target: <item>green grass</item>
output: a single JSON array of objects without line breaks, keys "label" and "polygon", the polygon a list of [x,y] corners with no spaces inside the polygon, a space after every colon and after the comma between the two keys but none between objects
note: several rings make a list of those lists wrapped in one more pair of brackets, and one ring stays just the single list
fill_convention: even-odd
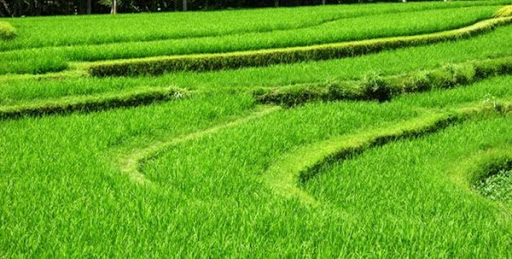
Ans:
[{"label": "green grass", "polygon": [[[463,86],[488,78],[512,73],[512,58],[506,56],[505,58],[489,59],[474,61],[452,65],[430,71],[421,71],[405,75],[387,77],[383,78],[379,77],[372,78],[361,81],[331,82],[327,84],[311,84],[298,87],[292,87],[253,91],[253,95],[256,102],[260,103],[284,105],[288,107],[319,100],[325,101],[342,100],[368,100],[387,101],[399,95],[416,92],[429,91],[433,89],[445,89]],[[0,107],[0,118],[16,118],[24,116],[38,116],[76,112],[84,112],[145,105],[153,102],[166,101],[185,97],[190,93],[186,90],[166,87],[162,88],[141,87],[143,88],[123,91],[118,94],[108,93],[104,94],[74,97],[67,97],[51,100],[34,100],[28,103]],[[190,94],[199,94],[199,90]]]},{"label": "green grass", "polygon": [[57,100],[48,100],[36,102],[32,102],[29,104],[0,107],[0,119],[15,119],[27,116],[44,116],[56,114],[63,114],[75,112],[88,112],[113,109],[128,107],[134,107],[141,106],[157,102],[161,102],[181,99],[187,97],[187,93],[183,90],[172,88],[163,88],[159,89],[147,89],[127,91],[117,94],[106,94],[99,96],[87,96],[75,98],[64,98]]},{"label": "green grass", "polygon": [[279,48],[257,51],[245,51],[220,54],[212,54],[158,57],[149,58],[100,62],[92,63],[89,68],[90,74],[94,76],[125,76],[148,75],[159,75],[166,72],[187,71],[205,71],[227,69],[234,69],[255,66],[266,66],[283,63],[295,63],[303,61],[311,61],[332,59],[357,56],[380,51],[452,40],[457,40],[470,37],[493,30],[496,26],[510,24],[512,17],[504,17],[485,20],[469,26],[453,30],[444,31],[436,33],[358,41],[328,44],[314,45],[305,47]]},{"label": "green grass", "polygon": [[[357,219],[356,223],[339,222],[340,229],[360,229],[351,236],[354,240],[366,240],[351,245],[354,251],[384,251],[384,255],[393,256],[419,255],[426,256],[435,256],[478,257],[484,254],[495,257],[510,256],[509,246],[511,246],[509,212],[504,212],[481,196],[475,194],[450,180],[450,172],[455,161],[490,147],[510,147],[512,140],[508,134],[511,117],[479,120],[454,127],[440,133],[425,138],[397,142],[367,152],[359,157],[323,168],[318,177],[306,182],[306,190],[319,200],[329,204],[331,208],[342,210]],[[364,250],[374,246],[375,250]]]},{"label": "green grass", "polygon": [[306,28],[328,22],[357,17],[413,11],[419,11],[468,7],[476,7],[495,6],[504,5],[510,1],[474,1],[470,2],[440,3],[436,2],[427,3],[393,4],[358,5],[347,8],[343,6],[335,6],[292,8],[266,9],[227,11],[174,13],[130,14],[120,14],[113,17],[106,15],[19,18],[11,19],[2,19],[10,22],[20,30],[20,37],[10,43],[0,43],[0,51],[8,50],[54,46],[88,45],[137,41],[150,41],[172,39],[222,36],[237,34]]},{"label": "green grass", "polygon": [[468,106],[462,107],[452,111],[446,112],[437,111],[432,114],[427,114],[416,119],[410,120],[399,124],[367,131],[350,135],[334,138],[308,145],[287,154],[284,159],[276,163],[266,171],[263,176],[263,180],[275,193],[285,197],[298,199],[307,204],[319,205],[318,201],[297,187],[299,182],[305,182],[317,175],[320,168],[326,164],[344,160],[348,160],[370,149],[388,144],[401,139],[416,138],[443,130],[445,128],[471,118],[494,113],[500,113],[505,114],[512,111],[511,103],[506,104],[500,104],[500,110],[495,107],[486,105],[482,106],[473,104]]},{"label": "green grass", "polygon": [[322,100],[322,101],[345,100],[368,100],[387,101],[395,96],[415,92],[429,91],[433,89],[444,89],[456,87],[473,83],[494,76],[512,74],[512,57],[505,58],[478,60],[457,64],[451,64],[442,68],[429,71],[421,71],[404,75],[384,77],[372,76],[366,78],[360,81],[330,82],[322,84],[311,84],[254,91],[254,95],[257,102],[264,103],[270,103],[289,106],[299,105],[306,102]]}]

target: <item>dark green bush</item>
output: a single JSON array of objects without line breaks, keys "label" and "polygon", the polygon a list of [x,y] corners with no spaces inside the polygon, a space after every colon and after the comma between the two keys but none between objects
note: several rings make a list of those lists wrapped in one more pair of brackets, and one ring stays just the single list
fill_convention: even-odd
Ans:
[{"label": "dark green bush", "polygon": [[371,100],[376,100],[380,102],[387,101],[391,99],[391,95],[392,93],[391,88],[386,80],[379,75],[373,74],[366,77],[361,84],[362,95],[364,99]]}]

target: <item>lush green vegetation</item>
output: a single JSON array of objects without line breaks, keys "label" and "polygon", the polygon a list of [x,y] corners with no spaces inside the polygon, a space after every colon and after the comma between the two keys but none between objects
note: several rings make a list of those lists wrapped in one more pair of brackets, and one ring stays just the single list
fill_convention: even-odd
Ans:
[{"label": "lush green vegetation", "polygon": [[317,45],[307,47],[281,48],[259,51],[236,52],[225,54],[212,54],[189,56],[175,56],[159,58],[139,59],[125,61],[101,62],[90,67],[90,73],[94,76],[118,76],[149,75],[159,75],[166,72],[185,71],[204,71],[226,69],[233,69],[254,66],[267,66],[282,63],[294,63],[304,61],[333,59],[361,55],[384,50],[457,39],[471,36],[492,30],[494,27],[512,22],[512,18],[508,17],[488,20],[460,29],[424,35],[415,36],[386,38],[378,40],[368,40],[344,43]]},{"label": "lush green vegetation", "polygon": [[394,96],[414,92],[428,91],[434,89],[441,89],[452,88],[460,85],[469,84],[489,77],[512,73],[512,57],[481,60],[452,65],[430,71],[422,71],[407,75],[385,77],[373,76],[368,77],[360,81],[330,82],[323,84],[313,84],[256,91],[254,94],[257,101],[263,103],[269,103],[280,104],[290,106],[301,104],[305,102],[319,100],[329,101],[336,100],[376,100],[381,102],[390,100]]},{"label": "lush green vegetation", "polygon": [[[377,53],[361,52],[359,56],[321,60],[306,58],[301,62],[232,70],[230,64],[220,64],[218,72],[185,71],[154,76],[114,77],[92,77],[88,72],[91,64],[80,61],[100,57],[110,64],[109,50],[130,53],[129,45],[157,43],[166,46],[167,42],[214,40],[211,46],[223,47],[222,38],[240,37],[239,46],[272,52],[283,46],[318,44],[354,44],[353,40],[379,41],[382,36],[398,42],[406,36],[417,39],[433,33],[444,35],[457,28],[492,18],[504,6],[497,2],[458,2],[446,3],[385,4],[212,12],[208,13],[77,17],[46,17],[8,20],[18,29],[18,37],[2,44],[1,58],[26,51],[38,54],[15,65],[15,59],[1,59],[0,89],[0,257],[166,257],[170,254],[180,257],[479,257],[504,258],[512,256],[511,186],[512,144],[512,25],[504,24],[497,28],[448,40],[406,44],[397,49],[385,44]],[[98,48],[68,66],[69,57],[56,52],[90,48]],[[206,25],[183,30],[160,30],[152,25],[183,24],[189,17],[191,22]],[[236,48],[222,50],[191,44],[189,52],[228,52],[217,57],[229,57]],[[71,31],[42,33],[33,29],[37,25],[48,30],[60,22]],[[251,35],[270,35],[280,44],[251,42]],[[255,22],[226,25],[243,16],[252,18]],[[294,30],[306,36],[289,40],[287,35]],[[62,72],[30,75],[25,72],[48,72],[59,66]],[[84,31],[73,32],[71,27],[89,25]],[[123,24],[138,24],[131,29],[123,29]],[[112,22],[112,31],[101,29]],[[90,37],[95,29],[99,37]]]},{"label": "lush green vegetation", "polygon": [[[34,2],[22,0],[13,0],[7,1],[3,0],[0,6],[0,17],[14,16],[13,17],[25,16],[87,14],[97,13],[104,14],[110,12],[130,13],[151,12],[155,13],[160,12],[196,10],[216,10],[236,8],[236,9],[245,8],[280,7],[322,5],[361,3],[371,3],[375,1],[360,0],[296,0],[292,1],[282,0],[269,0],[263,1],[241,0],[225,0],[221,1],[203,0],[180,0],[176,1],[156,0],[134,0],[113,2],[109,0],[56,0],[45,2]],[[424,0],[414,0],[414,1],[425,2]],[[394,2],[389,0],[381,2]],[[499,0],[505,3],[510,3],[505,1]]]}]

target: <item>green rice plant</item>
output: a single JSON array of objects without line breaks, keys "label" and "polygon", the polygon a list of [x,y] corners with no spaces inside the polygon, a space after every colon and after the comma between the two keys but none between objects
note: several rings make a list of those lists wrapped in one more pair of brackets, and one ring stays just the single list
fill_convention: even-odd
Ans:
[{"label": "green rice plant", "polygon": [[[503,198],[509,191],[510,148],[512,144],[510,103],[512,99],[512,26],[469,39],[386,51],[360,57],[200,73],[182,72],[155,77],[90,77],[79,69],[47,75],[0,75],[0,137],[0,257],[168,257],[171,250],[176,257],[315,257],[321,258],[404,257],[510,258],[511,203],[504,199],[499,203],[476,192],[472,185],[492,175],[485,188],[491,196]],[[438,7],[446,3],[412,3],[405,5],[355,5],[342,12],[339,8],[326,7],[323,14],[310,19],[281,21],[262,10],[240,12],[260,20],[237,25],[212,31],[214,25],[181,34],[171,28],[162,32],[162,37],[239,33],[252,30],[287,30],[295,26],[303,28],[345,15],[379,16],[378,8],[387,6],[386,12]],[[33,33],[33,41],[22,31],[40,24],[42,29],[52,23],[92,25],[68,39],[72,32],[63,30],[62,37],[51,32],[41,45],[102,43],[117,39],[104,30],[97,39],[86,39],[90,32],[112,22],[112,28],[119,29],[123,22],[130,24],[149,16],[126,15],[113,18],[100,16],[12,19],[20,34],[13,42],[23,39],[36,46],[44,33]],[[290,109],[259,106],[251,93],[256,88],[259,94],[282,98],[285,103],[304,104]],[[119,39],[128,41],[156,37],[158,28],[148,28],[148,32],[119,31]],[[39,60],[46,62],[52,56],[65,65],[70,57],[40,48],[25,53],[40,53]],[[314,8],[296,10],[283,8],[275,10],[285,18],[313,13]],[[212,20],[223,15],[232,20],[237,12],[205,13]],[[174,15],[200,23],[200,13]],[[19,63],[17,69],[35,72],[37,67]],[[0,54],[0,65],[7,69],[11,63]],[[167,14],[159,14],[160,22],[172,24]],[[460,2],[445,4],[480,4],[487,8],[482,2]],[[369,99],[390,100],[381,103],[361,101]],[[84,64],[69,64],[73,69]]]},{"label": "green rice plant", "polygon": [[[306,87],[320,89],[329,85],[329,91],[323,90],[326,94],[320,99],[325,100],[345,99],[334,97],[343,93],[351,85],[335,86],[346,81],[361,81],[369,72],[374,71],[384,77],[403,74],[414,75],[411,82],[399,80],[404,86],[396,89],[408,89],[413,92],[420,89],[413,89],[425,84],[425,72],[417,71],[429,71],[437,69],[444,64],[462,63],[472,60],[483,60],[489,57],[498,58],[512,55],[512,26],[498,28],[493,32],[466,40],[413,47],[344,59],[270,66],[271,67],[249,68],[237,70],[215,71],[203,73],[185,72],[167,74],[159,77],[113,77],[101,78],[83,77],[79,74],[62,73],[36,76],[24,75],[18,75],[0,76],[0,101],[1,105],[14,105],[37,99],[53,99],[70,96],[98,94],[144,87],[150,88],[174,85],[179,88],[206,91],[214,89],[225,90],[230,89],[249,90],[275,88],[276,92],[283,91],[292,87],[298,89]],[[484,63],[479,65],[476,77],[488,77],[487,73],[496,73],[495,66],[491,61],[487,70]],[[501,66],[501,70],[506,70],[507,66]],[[424,87],[421,91],[429,90]],[[300,99],[297,103],[303,103]]]},{"label": "green rice plant", "polygon": [[6,22],[0,21],[0,39],[5,40],[11,40],[15,38],[17,34],[16,31],[16,30],[10,23]]},{"label": "green rice plant", "polygon": [[[392,252],[383,248],[382,255],[427,255],[456,254],[462,257],[487,253],[500,257],[510,255],[506,248],[509,242],[510,220],[508,216],[509,208],[492,203],[457,182],[452,181],[454,165],[460,159],[469,155],[483,153],[482,144],[503,149],[507,147],[503,141],[510,141],[510,137],[503,137],[500,133],[507,132],[507,126],[511,121],[510,117],[493,117],[485,119],[469,121],[428,136],[399,141],[375,149],[349,160],[344,160],[322,168],[318,175],[304,184],[305,190],[314,198],[352,215],[355,219],[353,224],[366,230],[357,233],[355,239],[364,238],[367,245],[373,247],[404,242],[404,245],[393,246]],[[373,216],[364,216],[370,211]],[[480,248],[487,252],[479,252]],[[431,229],[426,234],[425,229]],[[475,238],[474,233],[480,233]]]},{"label": "green rice plant", "polygon": [[[510,144],[510,119],[498,118],[449,128],[437,134],[408,141],[396,142],[374,149],[346,162],[356,166],[348,170],[321,169],[324,173],[308,180],[302,189],[321,203],[315,208],[275,195],[260,181],[267,169],[286,155],[302,147],[336,137],[348,136],[394,126],[439,110],[454,109],[467,103],[480,102],[485,94],[490,93],[500,99],[511,99],[512,90],[509,86],[510,77],[498,77],[468,87],[405,95],[384,103],[362,102],[312,103],[292,109],[285,109],[208,134],[201,133],[251,115],[255,108],[251,95],[218,92],[193,95],[181,101],[160,103],[139,107],[87,113],[75,113],[64,116],[32,117],[0,122],[0,194],[3,198],[0,250],[7,258],[29,254],[40,256],[65,256],[70,254],[124,256],[164,256],[173,250],[177,256],[252,256],[316,254],[321,257],[361,255],[369,251],[385,256],[441,255],[449,253],[455,256],[479,255],[502,256],[509,252],[507,225],[496,223],[501,213],[479,196],[466,193],[442,180],[448,164],[481,147]],[[119,169],[116,158],[155,143],[185,138],[191,135],[201,136],[170,147],[144,163],[140,170],[152,185],[137,185]],[[403,237],[411,237],[413,241],[405,243]]]},{"label": "green rice plant", "polygon": [[[461,2],[441,3],[437,2],[423,3],[412,3],[405,5],[393,3],[380,3],[372,5],[358,5],[349,7],[342,5],[320,6],[293,8],[265,9],[204,12],[133,14],[120,14],[115,17],[107,15],[102,15],[47,17],[27,17],[23,19],[9,19],[11,23],[19,29],[22,36],[11,42],[7,43],[0,42],[0,51],[58,46],[97,45],[101,44],[146,41],[155,41],[190,38],[212,37],[251,33],[281,31],[313,27],[320,25],[345,19],[369,16],[407,12],[415,12],[419,13],[430,10],[437,10],[458,8],[460,12],[466,12],[466,8],[480,9],[489,9],[491,16],[501,5],[508,4],[508,1],[473,1],[471,2]],[[490,10],[493,5],[495,10]]]},{"label": "green rice plant", "polygon": [[[312,144],[299,149],[287,155],[285,159],[272,166],[265,174],[264,180],[269,186],[272,189],[281,195],[291,198],[297,198],[308,204],[318,204],[313,198],[299,190],[296,185],[305,182],[316,175],[319,168],[323,167],[327,164],[350,159],[372,148],[382,146],[391,142],[403,139],[416,138],[437,132],[447,127],[484,114],[488,114],[489,110],[494,108],[484,107],[480,104],[473,104],[468,106],[459,108],[453,111],[430,114],[392,126],[341,137],[330,139]],[[512,111],[512,102],[504,105],[507,109],[500,111],[504,113]]]}]

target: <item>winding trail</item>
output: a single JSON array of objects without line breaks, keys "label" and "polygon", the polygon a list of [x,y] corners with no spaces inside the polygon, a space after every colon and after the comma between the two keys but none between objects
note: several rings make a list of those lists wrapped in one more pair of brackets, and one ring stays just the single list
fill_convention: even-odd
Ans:
[{"label": "winding trail", "polygon": [[146,178],[141,169],[146,161],[156,157],[163,152],[173,146],[189,141],[201,138],[205,136],[213,134],[225,129],[237,126],[242,124],[265,116],[281,109],[279,106],[266,106],[258,109],[250,115],[227,123],[214,126],[204,130],[195,132],[185,135],[169,139],[170,140],[157,141],[147,146],[131,150],[129,153],[118,158],[118,165],[121,172],[129,177],[134,182],[143,185],[151,184],[151,181]]},{"label": "winding trail", "polygon": [[[276,194],[286,198],[295,198],[308,205],[317,205],[320,203],[299,187],[297,183],[306,181],[317,173],[320,167],[333,161],[346,160],[371,148],[384,145],[388,143],[402,139],[420,136],[437,132],[447,127],[479,115],[488,113],[495,114],[498,108],[486,105],[476,105],[474,104],[451,111],[429,112],[425,115],[405,122],[397,125],[376,129],[362,133],[342,136],[311,144],[298,149],[286,155],[278,162],[270,167],[262,176],[262,180],[268,188],[275,192]],[[512,107],[512,103],[508,103],[499,107],[499,112],[508,112]]]}]

